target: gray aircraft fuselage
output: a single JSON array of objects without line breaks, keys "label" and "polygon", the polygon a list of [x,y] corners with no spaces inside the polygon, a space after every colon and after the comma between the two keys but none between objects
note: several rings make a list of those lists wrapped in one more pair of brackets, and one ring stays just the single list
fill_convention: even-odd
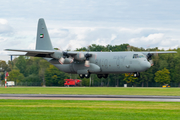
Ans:
[{"label": "gray aircraft fuselage", "polygon": [[[67,73],[79,74],[81,74],[77,72],[80,70],[84,70],[84,73],[86,73],[85,71],[89,70],[90,73],[99,74],[119,73],[126,73],[141,72],[146,70],[151,67],[151,64],[147,61],[146,56],[139,52],[90,52],[88,53],[96,54],[97,57],[95,58],[90,58],[90,67],[85,67],[84,65],[84,61],[76,61],[76,59],[73,63],[69,64],[61,64],[56,60],[51,59],[53,58],[45,58],[47,61],[51,63],[58,68],[58,69]],[[92,66],[98,69],[97,71],[90,70]],[[138,55],[138,57],[134,58],[134,55]],[[84,54],[86,53],[85,51]]]}]

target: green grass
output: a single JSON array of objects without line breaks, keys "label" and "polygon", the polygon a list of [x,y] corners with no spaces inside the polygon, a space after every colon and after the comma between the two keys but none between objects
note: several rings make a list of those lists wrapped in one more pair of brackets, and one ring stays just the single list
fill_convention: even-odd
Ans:
[{"label": "green grass", "polygon": [[0,100],[0,118],[1,120],[5,119],[14,120],[29,120],[31,119],[36,120],[59,119],[64,120],[62,119],[74,120],[78,119],[79,120],[120,120],[118,119],[125,120],[153,120],[151,119],[158,120],[168,120],[170,119],[175,120],[179,120],[180,118],[179,114],[180,112],[180,102],[148,102],[126,101],[86,101],[64,100]]},{"label": "green grass", "polygon": [[0,94],[74,94],[99,95],[154,95],[171,96],[180,96],[180,88],[134,88],[136,87],[132,88],[112,87],[7,87],[9,88],[0,87]]}]

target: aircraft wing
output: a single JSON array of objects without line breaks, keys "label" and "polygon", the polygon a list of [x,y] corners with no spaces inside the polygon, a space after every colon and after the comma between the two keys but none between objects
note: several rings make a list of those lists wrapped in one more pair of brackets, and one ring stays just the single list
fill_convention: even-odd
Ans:
[{"label": "aircraft wing", "polygon": [[[27,53],[23,55],[21,54],[17,55],[19,54],[15,54],[12,56],[28,56],[41,57],[54,58],[51,56],[50,55],[56,52],[60,52],[56,50],[30,50],[16,49],[5,49],[5,51],[14,51],[21,52],[25,52]],[[68,52],[68,55],[73,56],[74,56],[79,52]]]},{"label": "aircraft wing", "polygon": [[[52,54],[56,51],[50,50],[30,50],[16,49],[4,49],[7,51],[14,51],[21,52],[25,52],[27,53],[23,56],[29,56],[40,57],[50,57],[50,54]],[[18,56],[22,56],[23,55],[20,55]]]},{"label": "aircraft wing", "polygon": [[56,51],[48,50],[30,50],[16,49],[5,49],[5,51],[13,51],[22,52],[33,53],[46,54],[51,54],[55,52]]},{"label": "aircraft wing", "polygon": [[145,52],[140,52],[146,55],[149,53],[152,54],[161,54],[174,53],[178,53],[175,51],[149,51]]}]

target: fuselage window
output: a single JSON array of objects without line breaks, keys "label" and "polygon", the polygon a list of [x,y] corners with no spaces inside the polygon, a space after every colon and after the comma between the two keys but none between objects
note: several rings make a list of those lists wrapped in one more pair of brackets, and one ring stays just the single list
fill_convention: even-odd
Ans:
[{"label": "fuselage window", "polygon": [[139,55],[138,58],[144,58],[146,56],[142,55]]}]

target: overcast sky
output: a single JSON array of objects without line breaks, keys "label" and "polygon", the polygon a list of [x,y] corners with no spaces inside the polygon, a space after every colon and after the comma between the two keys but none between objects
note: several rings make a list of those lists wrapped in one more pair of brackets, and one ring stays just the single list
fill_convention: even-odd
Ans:
[{"label": "overcast sky", "polygon": [[133,46],[146,48],[151,47],[157,47],[161,49],[177,48],[180,44],[180,0],[27,0],[0,0],[0,54],[3,55],[7,53],[2,51],[7,48],[26,49],[35,49],[35,42],[37,31],[37,23],[39,18],[44,18],[52,41],[53,47],[57,47],[66,50],[70,45],[72,50],[73,49],[87,46],[91,44],[108,45],[106,44],[117,45],[127,43]]}]

